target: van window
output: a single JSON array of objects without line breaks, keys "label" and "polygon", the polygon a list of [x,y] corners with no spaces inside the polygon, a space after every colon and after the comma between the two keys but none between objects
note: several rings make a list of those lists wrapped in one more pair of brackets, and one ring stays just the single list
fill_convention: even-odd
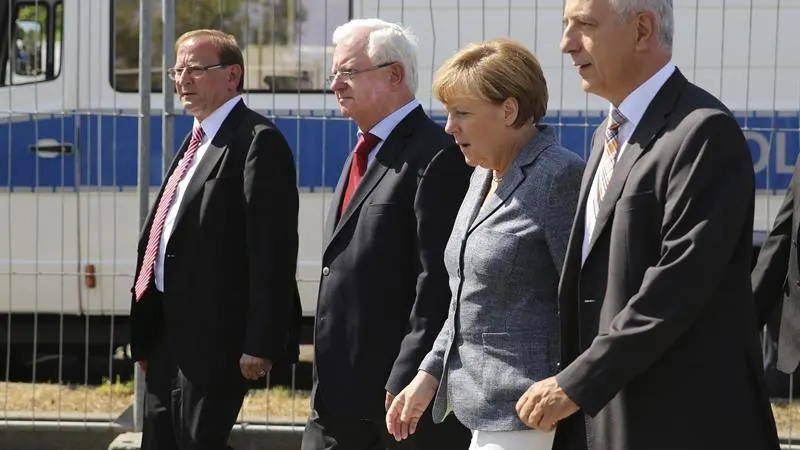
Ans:
[{"label": "van window", "polygon": [[[219,29],[234,35],[243,51],[245,63],[244,89],[251,92],[321,92],[326,88],[325,77],[330,70],[332,53],[331,34],[337,26],[349,20],[351,13],[351,0],[183,0],[175,2],[175,39],[188,30],[206,28]],[[114,0],[112,11],[112,57],[111,84],[117,91],[138,92],[139,40],[139,0]],[[162,78],[166,72],[162,65],[162,11],[157,3],[153,7],[152,38],[152,92],[161,92]]]},{"label": "van window", "polygon": [[[12,40],[6,60],[3,81],[3,85],[19,85],[52,80],[58,77],[60,73],[61,50],[63,25],[63,5],[59,2],[53,7],[43,3],[27,3],[19,2],[15,7],[10,36]],[[55,28],[51,31],[50,20],[55,16]]]}]

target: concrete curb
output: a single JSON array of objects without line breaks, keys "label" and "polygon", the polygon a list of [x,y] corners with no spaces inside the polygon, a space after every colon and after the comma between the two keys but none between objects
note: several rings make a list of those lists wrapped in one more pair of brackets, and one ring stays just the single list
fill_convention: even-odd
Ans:
[{"label": "concrete curb", "polygon": [[[141,433],[129,432],[120,425],[109,422],[87,422],[7,420],[0,422],[0,449],[19,450],[139,450],[141,446]],[[236,424],[233,429],[230,444],[237,450],[297,450],[301,446],[303,425],[280,425],[248,424]]]},{"label": "concrete curb", "polygon": [[[235,450],[296,450],[300,448],[302,439],[302,427],[284,426],[250,426],[244,427],[237,425],[232,432],[230,444]],[[141,433],[127,432],[116,437],[112,443],[108,445],[107,450],[141,450]]]},{"label": "concrete curb", "polygon": [[[14,420],[0,420],[0,449],[19,450],[141,450],[141,433],[130,432],[121,425],[106,421],[94,421]],[[297,450],[301,447],[303,424],[287,425],[270,425],[262,423],[238,423],[233,429],[230,443],[235,450]],[[782,438],[781,443],[781,450],[800,450],[800,440]]]}]

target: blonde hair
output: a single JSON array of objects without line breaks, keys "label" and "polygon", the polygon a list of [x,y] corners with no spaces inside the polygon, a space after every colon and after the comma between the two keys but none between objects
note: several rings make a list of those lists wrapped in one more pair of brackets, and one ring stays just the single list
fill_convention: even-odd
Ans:
[{"label": "blonde hair", "polygon": [[546,115],[548,96],[548,92],[545,78],[540,65],[535,56],[521,44],[506,38],[498,38],[468,45],[450,58],[440,67],[435,76],[432,89],[435,97],[444,104],[457,97],[472,96],[498,105],[509,98],[517,99],[519,112],[514,127],[520,127],[530,122],[537,123]]},{"label": "blonde hair", "polygon": [[219,58],[219,63],[223,65],[239,65],[242,71],[237,90],[239,93],[243,92],[244,76],[244,64],[243,55],[234,36],[219,30],[209,29],[198,29],[189,31],[182,34],[177,40],[175,44],[175,51],[177,55],[179,47],[189,40],[194,40],[211,43],[216,50]]}]

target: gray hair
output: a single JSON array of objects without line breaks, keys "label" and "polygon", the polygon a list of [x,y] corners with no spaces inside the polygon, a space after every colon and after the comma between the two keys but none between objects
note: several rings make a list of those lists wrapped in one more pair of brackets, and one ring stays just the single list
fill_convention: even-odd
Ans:
[{"label": "gray hair", "polygon": [[666,50],[671,51],[674,31],[673,0],[609,0],[611,7],[618,13],[620,17],[626,19],[639,12],[650,12],[655,15],[659,27],[658,38],[660,45]]},{"label": "gray hair", "polygon": [[418,39],[409,29],[397,24],[388,22],[375,18],[370,19],[354,19],[336,28],[333,34],[332,39],[334,45],[343,44],[353,39],[359,32],[368,31],[367,55],[373,64],[377,65],[385,63],[394,62],[401,64],[404,70],[406,86],[416,95],[418,83],[417,55]]}]

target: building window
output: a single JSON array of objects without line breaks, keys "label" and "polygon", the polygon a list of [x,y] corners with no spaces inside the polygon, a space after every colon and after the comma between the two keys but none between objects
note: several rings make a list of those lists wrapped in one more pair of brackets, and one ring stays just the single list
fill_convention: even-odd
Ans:
[{"label": "building window", "polygon": [[[325,77],[330,70],[332,49],[330,42],[333,29],[350,19],[350,0],[182,0],[175,3],[175,38],[192,29],[208,28],[219,29],[234,35],[243,51],[245,62],[244,89],[251,92],[320,92],[326,88]],[[113,7],[111,32],[113,37],[111,83],[119,92],[138,92],[139,40],[139,0],[116,0]],[[164,69],[162,65],[162,12],[160,7],[153,5],[152,92],[160,92]]]},{"label": "building window", "polygon": [[[12,42],[9,48],[10,54],[6,61],[3,79],[3,85],[18,85],[53,80],[59,76],[62,51],[63,11],[63,4],[59,2],[53,6],[43,3],[18,3],[14,11],[12,35]],[[55,16],[55,26],[51,29],[50,19]]]}]

